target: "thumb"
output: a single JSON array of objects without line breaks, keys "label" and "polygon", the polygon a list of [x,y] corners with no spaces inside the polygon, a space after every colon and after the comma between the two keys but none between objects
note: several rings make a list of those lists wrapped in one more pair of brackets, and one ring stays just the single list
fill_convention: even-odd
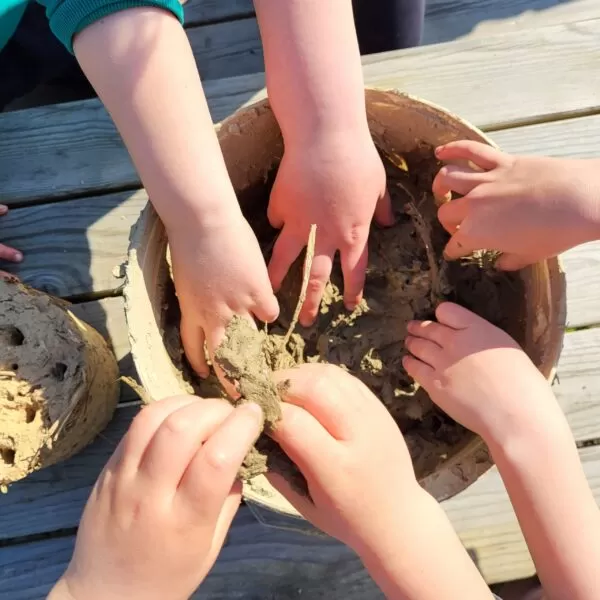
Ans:
[{"label": "thumb", "polygon": [[387,187],[383,195],[378,201],[375,210],[374,217],[376,222],[383,227],[389,227],[394,225],[395,219],[390,196]]},{"label": "thumb", "polygon": [[535,262],[529,258],[524,257],[524,256],[512,253],[503,253],[498,259],[495,264],[495,267],[500,270],[507,271],[516,271],[524,268]]}]

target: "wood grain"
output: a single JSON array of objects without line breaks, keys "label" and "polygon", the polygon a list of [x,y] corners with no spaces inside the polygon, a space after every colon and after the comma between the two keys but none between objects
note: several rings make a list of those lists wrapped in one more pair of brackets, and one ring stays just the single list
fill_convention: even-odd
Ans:
[{"label": "wood grain", "polygon": [[427,0],[427,6],[423,40],[424,44],[438,43],[467,37],[474,38],[481,38],[497,34],[504,34],[543,26],[577,22],[600,17],[600,4],[595,0],[505,0],[501,2],[494,0]]},{"label": "wood grain", "polygon": [[189,27],[209,22],[220,21],[231,21],[252,16],[254,13],[254,8],[252,0],[187,0],[184,5],[185,26]]},{"label": "wood grain", "polygon": [[[235,518],[226,543],[213,569],[192,600],[269,599],[290,600],[298,598],[344,600],[383,600],[383,596],[365,571],[355,554],[341,544],[329,538],[267,527],[256,521],[247,507],[242,506]],[[38,600],[44,597],[66,567],[72,553],[74,537],[67,537],[0,549],[0,576],[3,600]]]},{"label": "wood grain", "polygon": [[[364,70],[367,86],[400,89],[442,105],[486,130],[600,110],[600,78],[589,75],[600,70],[600,54],[596,41],[600,35],[600,19],[582,23],[551,26],[543,28],[386,54],[366,58]],[[45,199],[88,194],[96,190],[108,191],[139,185],[139,180],[116,131],[98,101],[93,100],[0,114],[0,199],[7,204],[24,204]],[[214,121],[219,121],[240,107],[265,95],[263,73],[204,82]]]},{"label": "wood grain", "polygon": [[[70,310],[79,318],[96,329],[109,343],[118,362],[120,374],[138,380],[136,370],[134,365],[128,338],[128,330],[124,310],[124,304],[122,296],[70,305]],[[127,384],[121,384],[120,397],[120,403],[140,400],[139,398]]]}]

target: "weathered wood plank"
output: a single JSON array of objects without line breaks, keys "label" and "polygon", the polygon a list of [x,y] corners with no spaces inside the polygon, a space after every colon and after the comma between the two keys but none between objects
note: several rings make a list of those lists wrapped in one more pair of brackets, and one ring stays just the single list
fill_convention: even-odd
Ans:
[{"label": "weathered wood plank", "polygon": [[502,2],[495,0],[427,0],[427,6],[423,40],[423,44],[439,43],[466,37],[473,38],[518,31],[550,25],[555,25],[600,18],[600,4],[595,0],[506,0]]},{"label": "weathered wood plank", "polygon": [[189,29],[188,34],[200,74],[204,80],[243,75],[259,72],[264,70],[263,52],[257,23],[255,18],[248,18],[225,23],[220,23]]},{"label": "weathered wood plank", "polygon": [[[71,460],[39,472],[11,487],[8,494],[0,497],[0,541],[75,526],[89,489],[138,409],[134,406],[119,406],[113,420],[97,441]],[[559,378],[553,387],[577,440],[600,439],[600,371],[598,367],[600,360],[600,329],[567,333],[558,369]],[[114,298],[108,307],[108,320],[114,347],[123,349],[128,345],[122,299]],[[460,529],[465,531],[480,530],[498,525],[493,518],[504,505],[499,508],[489,507],[490,522],[486,522],[479,509],[462,513],[457,509],[455,518]],[[472,502],[475,507],[479,501],[484,508],[495,501],[486,486],[472,487],[466,494],[478,497]],[[99,311],[90,304],[85,313]],[[600,496],[600,479],[597,490]],[[600,450],[596,457],[600,462]],[[482,545],[481,552],[486,552]]]},{"label": "weathered wood plank", "polygon": [[[124,312],[124,305],[122,296],[70,305],[70,310],[78,317],[93,327],[109,342],[118,362],[120,374],[137,379],[137,374],[131,353],[126,320]],[[127,384],[121,384],[120,393],[120,402],[128,402],[140,399]]]},{"label": "weathered wood plank", "polygon": [[56,296],[71,297],[95,291],[109,291],[118,289],[123,284],[121,264],[126,260],[129,232],[147,201],[147,196],[144,191],[137,191],[51,204],[39,205],[12,211],[2,219],[0,233],[3,243],[11,244],[23,251],[26,258],[14,271],[24,282]]},{"label": "weathered wood plank", "polygon": [[[33,475],[28,481],[15,485],[0,500],[0,539],[76,526],[92,484],[123,431],[123,426],[133,414],[132,409],[119,409],[119,418],[109,426],[104,439],[96,443],[68,462]],[[491,583],[526,577],[532,574],[534,569],[511,506],[498,473],[495,467],[463,493],[444,503],[444,508],[465,545],[474,555],[487,581]],[[37,598],[25,584],[23,577],[35,567],[36,578],[46,573],[45,585],[50,585],[66,565],[70,554],[70,543],[61,547],[62,541],[47,542],[65,550],[64,554],[52,553],[61,558],[56,563],[37,554],[41,546],[16,546],[0,550],[0,577],[3,582],[3,593],[12,592],[10,598]],[[259,544],[252,556],[259,562],[274,551],[285,552],[290,541],[277,540],[283,533],[271,528],[263,529],[251,523],[248,530],[240,532],[235,540],[235,530],[225,550],[232,553],[230,569],[237,572],[242,566],[237,562],[248,556],[249,544]],[[580,450],[585,471],[596,498],[600,502],[600,446]],[[298,544],[308,551],[307,545],[322,543],[311,538],[298,539]],[[31,578],[29,585],[40,585],[39,579]],[[326,559],[319,553],[319,563]],[[254,570],[258,567],[257,562],[252,562]],[[324,541],[319,551],[327,547]],[[23,560],[14,560],[18,555]]]},{"label": "weathered wood plank", "polygon": [[[242,506],[234,521],[227,541],[213,569],[198,591],[191,597],[195,600],[221,600],[254,598],[286,600],[296,599],[300,597],[360,600],[367,598],[376,600],[384,598],[366,572],[355,554],[341,544],[328,538],[267,527],[255,520],[247,507]],[[73,549],[73,536],[0,549],[0,578],[3,584],[1,597],[6,600],[38,600],[46,595],[53,584],[66,568]]]},{"label": "weathered wood plank", "polygon": [[238,19],[250,17],[254,15],[254,8],[252,0],[187,0],[184,5],[185,21],[185,26],[189,27],[209,22],[220,21],[232,21]]},{"label": "weathered wood plank", "polygon": [[[589,74],[600,70],[600,53],[596,41],[600,35],[600,20],[583,23],[554,26],[501,36],[491,36],[482,40],[468,40],[365,58],[364,72],[367,85],[385,88],[396,88],[436,102],[488,130],[524,122],[600,110],[600,79]],[[75,194],[82,195],[97,190],[111,190],[138,185],[139,180],[112,124],[98,101],[86,101],[62,105],[55,105],[0,115],[0,199],[7,204],[24,204],[44,198],[59,198]],[[205,88],[214,120],[221,120],[243,105],[265,95],[263,73],[226,79],[206,81]]]},{"label": "weathered wood plank", "polygon": [[[3,241],[23,249],[27,259],[19,266],[7,265],[3,267],[16,273],[27,283],[56,295],[67,296],[90,293],[103,293],[117,289],[122,283],[118,267],[125,259],[130,228],[147,200],[143,192],[126,192],[118,194],[16,209],[0,220],[0,236]],[[569,156],[583,158],[598,155],[600,151],[600,115],[500,131],[491,135],[508,152]],[[597,291],[600,287],[600,241],[568,251],[563,257],[568,281],[568,321],[570,326],[583,326],[600,322],[600,305]],[[77,166],[72,164],[73,170],[66,170],[65,177],[77,174]],[[106,146],[106,154],[110,154],[110,147]],[[122,163],[115,168],[122,168]]]}]

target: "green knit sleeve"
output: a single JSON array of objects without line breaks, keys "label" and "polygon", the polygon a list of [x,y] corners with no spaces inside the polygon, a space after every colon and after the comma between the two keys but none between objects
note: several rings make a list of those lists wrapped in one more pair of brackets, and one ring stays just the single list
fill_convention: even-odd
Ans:
[{"label": "green knit sleeve", "polygon": [[52,31],[71,53],[73,52],[73,39],[76,34],[99,19],[120,11],[136,7],[156,7],[164,9],[174,14],[182,24],[184,19],[182,6],[178,0],[38,0],[38,2],[46,7],[46,12]]}]

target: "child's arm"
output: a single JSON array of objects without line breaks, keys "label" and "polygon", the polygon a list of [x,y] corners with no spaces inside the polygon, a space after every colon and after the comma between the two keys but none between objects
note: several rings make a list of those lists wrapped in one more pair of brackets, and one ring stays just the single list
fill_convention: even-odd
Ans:
[{"label": "child's arm", "polygon": [[549,258],[577,245],[600,238],[600,159],[574,160],[527,156],[511,156],[481,143],[469,141],[458,141],[436,148],[436,157],[448,164],[440,170],[433,184],[434,193],[441,201],[450,191],[465,196],[441,205],[438,214],[440,221],[452,236],[446,248],[447,258],[454,259],[480,249],[498,250],[504,254],[496,263],[500,269],[515,270],[545,258]]},{"label": "child's arm", "polygon": [[546,593],[553,600],[594,600],[600,587],[600,514],[586,480],[570,430],[547,382],[516,343],[507,334],[460,306],[447,303],[437,308],[438,322],[410,323],[406,345],[412,355],[404,359],[406,369],[429,393],[433,401],[455,419],[482,436],[488,444],[505,483]]},{"label": "child's arm", "polygon": [[261,410],[257,405],[247,404],[234,409],[225,401],[181,396],[162,400],[142,409],[100,475],[88,500],[79,527],[73,556],[66,571],[49,595],[48,600],[183,600],[190,597],[213,566],[241,500],[241,484],[235,481],[240,465],[259,433],[262,420]]},{"label": "child's arm", "polygon": [[299,511],[315,525],[354,549],[386,596],[393,599],[434,600],[441,598],[489,599],[491,594],[451,526],[441,507],[418,485],[403,436],[384,406],[362,383],[337,367],[313,364],[278,374],[279,379],[288,382],[282,420],[272,436],[300,469],[307,480],[311,500],[298,496],[281,477],[270,475],[271,480]]},{"label": "child's arm", "polygon": [[273,287],[278,288],[290,266],[306,244],[311,223],[317,224],[317,239],[308,294],[299,321],[306,325],[313,321],[331,270],[334,254],[339,249],[344,278],[344,301],[349,308],[355,307],[362,295],[367,258],[366,247],[370,224],[374,214],[380,224],[390,224],[393,220],[389,198],[387,194],[384,169],[370,136],[366,116],[363,77],[350,0],[323,1],[319,0],[254,0],[264,48],[269,99],[283,133],[285,151],[270,199],[269,216],[271,223],[282,231],[274,248],[269,270]]},{"label": "child's arm", "polygon": [[[199,374],[208,374],[203,345],[205,335],[211,352],[219,342],[226,324],[235,313],[271,322],[277,316],[278,306],[257,240],[241,212],[218,144],[190,45],[180,22],[168,11],[147,5],[179,6],[175,0],[137,0],[131,4],[148,4],[141,7],[117,11],[101,19],[98,12],[87,16],[95,22],[79,31],[75,26],[74,52],[83,70],[109,111],[121,134],[152,201],[166,227],[170,245],[176,289],[182,309],[182,336],[188,359]],[[74,24],[81,16],[79,12],[101,4],[109,12],[122,4],[107,0],[71,1],[44,0],[51,7],[50,22],[56,32],[72,17]]]}]

